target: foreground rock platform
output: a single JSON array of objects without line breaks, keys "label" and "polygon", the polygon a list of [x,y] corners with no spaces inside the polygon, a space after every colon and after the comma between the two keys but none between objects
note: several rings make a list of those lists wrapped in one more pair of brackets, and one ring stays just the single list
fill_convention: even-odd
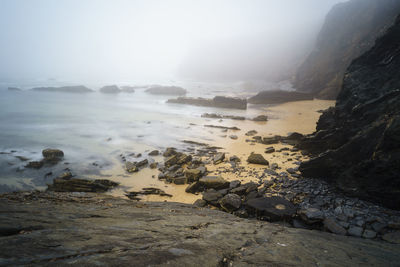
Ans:
[{"label": "foreground rock platform", "polygon": [[81,266],[126,266],[272,266],[395,266],[400,261],[400,246],[382,241],[365,240],[315,231],[290,228],[275,224],[253,220],[242,219],[227,213],[185,204],[173,203],[140,202],[112,197],[104,194],[86,193],[23,192],[0,195],[0,265]]}]

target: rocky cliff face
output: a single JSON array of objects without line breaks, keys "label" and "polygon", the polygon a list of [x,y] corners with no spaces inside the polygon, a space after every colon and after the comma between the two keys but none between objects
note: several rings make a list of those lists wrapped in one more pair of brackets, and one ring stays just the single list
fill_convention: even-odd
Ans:
[{"label": "rocky cliff face", "polygon": [[381,203],[391,208],[400,209],[400,15],[394,24],[383,37],[379,38],[373,48],[357,59],[352,62],[345,75],[342,89],[338,97],[335,108],[331,108],[322,115],[317,126],[317,132],[303,140],[299,147],[307,150],[316,157],[301,165],[300,169],[305,177],[323,178],[334,183],[341,189],[351,194]]},{"label": "rocky cliff face", "polygon": [[310,55],[298,70],[294,83],[295,87],[301,92],[314,93],[316,97],[324,99],[335,99],[339,92],[342,85],[344,73],[352,60],[358,57],[370,49],[374,44],[376,38],[382,35],[393,23],[397,15],[400,11],[400,1],[396,0],[350,0],[349,2],[341,3],[335,6],[329,13],[317,39],[314,51]]}]

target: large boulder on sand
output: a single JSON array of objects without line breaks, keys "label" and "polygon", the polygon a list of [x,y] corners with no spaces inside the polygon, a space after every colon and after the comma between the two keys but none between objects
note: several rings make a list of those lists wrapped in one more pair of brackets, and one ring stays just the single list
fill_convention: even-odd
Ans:
[{"label": "large boulder on sand", "polygon": [[228,212],[231,212],[236,210],[239,209],[242,203],[240,196],[236,194],[228,194],[219,200],[219,202],[220,206],[225,210]]},{"label": "large boulder on sand", "polygon": [[269,165],[269,162],[260,154],[251,153],[248,158],[247,161],[249,163],[254,164],[265,165]]},{"label": "large boulder on sand", "polygon": [[229,188],[230,183],[224,179],[220,176],[205,176],[207,177],[200,178],[199,181],[200,186],[204,187],[204,188],[208,189],[212,188],[217,190],[220,189]]}]

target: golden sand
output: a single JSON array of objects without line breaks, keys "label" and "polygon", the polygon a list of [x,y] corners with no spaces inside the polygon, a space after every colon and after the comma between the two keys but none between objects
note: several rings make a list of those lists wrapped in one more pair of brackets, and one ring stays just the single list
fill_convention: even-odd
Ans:
[{"label": "golden sand", "polygon": [[[195,123],[194,130],[203,133],[203,139],[199,139],[187,138],[193,141],[204,142],[206,139],[208,144],[215,146],[222,147],[221,152],[225,152],[228,159],[231,156],[235,155],[241,159],[240,166],[246,167],[244,171],[235,173],[228,171],[220,175],[229,181],[238,180],[244,182],[253,181],[257,181],[257,177],[263,173],[266,166],[251,164],[247,164],[246,159],[252,152],[262,154],[271,164],[276,162],[282,171],[295,167],[296,157],[301,157],[301,160],[306,160],[306,157],[301,156],[300,152],[294,152],[284,151],[290,155],[285,155],[281,152],[277,152],[269,154],[264,153],[266,147],[272,146],[277,150],[283,147],[291,147],[283,144],[267,145],[245,141],[252,138],[244,134],[251,130],[256,130],[258,135],[265,137],[276,135],[280,135],[284,136],[292,132],[298,132],[304,134],[309,134],[315,131],[316,127],[316,123],[320,115],[318,111],[326,109],[334,105],[335,101],[313,100],[311,101],[302,101],[286,103],[266,108],[262,108],[250,106],[249,114],[256,115],[263,114],[268,116],[268,122],[256,122],[248,120],[242,121],[233,120],[205,119],[194,118],[191,123]],[[115,196],[124,196],[125,192],[132,191],[139,191],[143,188],[148,187],[160,188],[173,197],[163,197],[155,195],[143,196],[141,200],[150,201],[170,201],[186,203],[192,203],[202,196],[185,193],[185,189],[188,185],[182,185],[166,184],[157,178],[159,173],[157,169],[144,168],[137,173],[131,174],[124,174],[112,175],[112,180],[120,182],[122,186],[110,192]],[[217,165],[207,164],[206,166],[211,175],[217,175],[218,170],[231,170],[231,163],[222,163]],[[198,123],[204,122],[204,124],[211,124],[231,127],[235,126],[241,129],[240,131],[229,130],[226,132],[220,129],[207,128]],[[162,162],[163,158],[160,156],[154,158],[158,162]],[[230,138],[231,135],[237,135],[236,140]],[[109,173],[113,173],[112,169]]]}]

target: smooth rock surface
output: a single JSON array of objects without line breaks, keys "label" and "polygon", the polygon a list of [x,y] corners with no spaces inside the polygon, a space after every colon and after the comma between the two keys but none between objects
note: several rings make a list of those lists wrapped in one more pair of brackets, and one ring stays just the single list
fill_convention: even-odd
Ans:
[{"label": "smooth rock surface", "polygon": [[335,235],[322,232],[291,228],[259,221],[242,219],[227,213],[178,203],[150,203],[114,198],[103,194],[83,193],[20,193],[0,195],[0,248],[1,265],[58,266],[91,266],[96,265],[107,266],[273,266],[394,266],[400,261],[400,246],[389,243]]}]

